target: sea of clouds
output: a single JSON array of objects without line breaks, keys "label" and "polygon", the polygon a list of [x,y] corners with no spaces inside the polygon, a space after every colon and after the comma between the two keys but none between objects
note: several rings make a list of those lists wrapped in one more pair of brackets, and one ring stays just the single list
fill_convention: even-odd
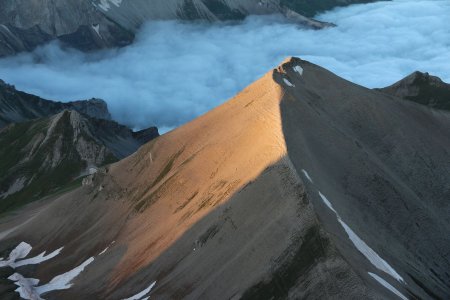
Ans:
[{"label": "sea of clouds", "polygon": [[136,129],[156,124],[164,132],[185,123],[232,97],[246,86],[280,63],[286,56],[298,56],[327,68],[345,78],[368,87],[381,87],[389,85],[416,70],[426,71],[450,82],[450,1],[440,0],[396,0],[392,2],[380,2],[340,8],[318,16],[322,20],[335,23],[337,27],[318,31],[306,30],[285,21],[280,16],[250,17],[238,25],[224,24],[189,24],[172,21],[152,22],[145,25],[137,36],[135,43],[125,48],[86,54],[62,48],[56,43],[37,48],[34,52],[0,60],[0,78],[22,90],[50,99],[64,101],[98,97],[106,100],[115,119]]}]

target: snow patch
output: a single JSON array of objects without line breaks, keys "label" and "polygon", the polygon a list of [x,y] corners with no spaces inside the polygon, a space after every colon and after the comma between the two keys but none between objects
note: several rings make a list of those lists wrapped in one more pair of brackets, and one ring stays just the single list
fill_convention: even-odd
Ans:
[{"label": "snow patch", "polygon": [[13,184],[10,185],[7,191],[1,194],[0,193],[0,198],[5,198],[8,196],[20,191],[21,190],[25,187],[25,182],[26,184],[27,178],[25,177],[20,177],[15,180]]},{"label": "snow patch", "polygon": [[26,265],[39,264],[56,256],[60,253],[63,247],[56,250],[47,255],[45,251],[38,255],[34,257],[26,259],[21,259],[26,257],[30,252],[32,250],[32,246],[25,242],[21,242],[15,249],[11,251],[8,260],[0,259],[0,267],[8,266],[14,269],[18,267]]},{"label": "snow patch", "polygon": [[100,25],[98,24],[94,24],[96,25],[92,25],[93,30],[96,32],[99,37],[102,37],[100,33]]},{"label": "snow patch", "polygon": [[116,241],[112,241],[105,249],[98,254],[99,255],[101,255],[105,253],[115,242]]},{"label": "snow patch", "polygon": [[62,274],[55,277],[48,283],[44,285],[35,288],[36,292],[40,295],[50,291],[67,289],[73,286],[73,283],[70,283],[82,272],[83,272],[86,267],[94,261],[94,257],[91,257],[85,261],[77,267],[67,272]]},{"label": "snow patch", "polygon": [[120,7],[122,0],[100,0],[100,4],[99,2],[98,7],[104,10],[104,11],[108,11],[111,7],[111,4],[115,5],[116,7]]},{"label": "snow patch", "polygon": [[18,273],[14,273],[14,274],[7,278],[10,280],[15,282],[15,283],[18,287],[15,291],[19,293],[20,297],[27,300],[44,300],[39,296],[41,295],[37,294],[34,287],[38,284],[39,284],[39,280],[38,279],[30,278],[26,278],[22,276],[22,275]]},{"label": "snow patch", "polygon": [[37,256],[30,258],[18,261],[19,262],[14,263],[14,267],[18,267],[26,265],[39,264],[52,258],[60,254],[60,253],[64,247],[62,247],[46,255],[46,251],[43,252]]},{"label": "snow patch", "polygon": [[48,292],[56,290],[61,290],[70,288],[74,284],[70,283],[95,259],[91,257],[79,266],[70,271],[55,277],[48,283],[40,286],[36,286],[40,283],[38,279],[30,278],[24,278],[20,273],[15,273],[7,279],[14,281],[18,287],[16,290],[20,295],[23,299],[30,300],[44,300],[41,295]]},{"label": "snow patch", "polygon": [[404,300],[408,300],[409,299],[405,296],[391,285],[383,279],[374,273],[369,272],[367,273],[382,285],[386,288],[392,292],[400,298]]},{"label": "snow patch", "polygon": [[404,283],[403,278],[397,273],[393,267],[392,267],[371,248],[343,221],[337,212],[333,207],[330,201],[319,191],[319,194],[323,201],[336,215],[339,222],[346,232],[349,238],[357,249],[377,268],[384,272],[388,274],[400,282]]},{"label": "snow patch", "polygon": [[330,209],[337,215],[339,220],[340,220],[340,218],[338,214],[334,208],[333,207],[330,201],[319,191],[319,195],[324,203],[330,208],[328,209]]},{"label": "snow patch", "polygon": [[7,31],[10,35],[14,35],[13,34],[10,30],[6,25],[0,24],[0,28],[1,27]]},{"label": "snow patch", "polygon": [[302,169],[302,171],[306,178],[312,183],[313,183],[313,181],[306,170]]},{"label": "snow patch", "polygon": [[[45,293],[56,290],[68,289],[73,285],[72,281],[90,264],[94,261],[94,257],[90,257],[79,266],[65,273],[54,277],[49,283],[39,286],[38,285],[40,280],[32,278],[26,278],[17,272],[7,278],[14,282],[18,287],[16,290],[23,299],[32,300],[43,300],[40,296]],[[60,254],[64,246],[46,255],[46,251],[45,251],[38,255],[27,259],[23,259],[31,252],[32,248],[28,243],[22,242],[9,254],[8,261],[0,257],[0,267],[9,266],[15,269],[17,267],[33,264],[39,264],[52,258]],[[21,258],[23,260],[16,261]]]},{"label": "snow patch", "polygon": [[20,244],[16,246],[16,248],[12,250],[7,261],[2,258],[0,261],[0,267],[9,266],[13,267],[14,268],[15,261],[18,259],[24,258],[29,254],[32,249],[31,245],[28,244],[28,243],[22,242]]},{"label": "snow patch", "polygon": [[339,222],[344,228],[349,237],[357,249],[376,267],[386,273],[390,275],[394,278],[400,282],[404,282],[403,278],[383,259],[372,249],[358,236],[356,234],[350,227],[339,218]]},{"label": "snow patch", "polygon": [[109,246],[107,247],[102,251],[98,254],[101,255],[105,253],[109,248]]},{"label": "snow patch", "polygon": [[156,280],[155,282],[151,283],[150,286],[137,294],[128,298],[122,299],[125,300],[144,300],[149,299],[149,297],[143,298],[146,295],[151,291],[156,284]]},{"label": "snow patch", "polygon": [[298,65],[294,67],[293,70],[299,74],[301,77],[303,74],[303,68],[300,66]]},{"label": "snow patch", "polygon": [[284,78],[283,79],[284,83],[289,86],[291,87],[295,87],[295,85],[291,83],[288,79]]}]

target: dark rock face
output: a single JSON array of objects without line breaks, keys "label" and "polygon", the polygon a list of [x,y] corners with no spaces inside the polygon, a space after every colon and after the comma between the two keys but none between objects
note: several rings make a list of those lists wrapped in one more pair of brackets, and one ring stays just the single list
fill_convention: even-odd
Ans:
[{"label": "dark rock face", "polygon": [[29,28],[23,29],[12,26],[8,26],[3,24],[0,27],[0,57],[3,56],[13,55],[19,52],[27,51],[31,51],[37,46],[43,44],[52,40],[53,39],[51,35],[43,31],[36,25]]},{"label": "dark rock face", "polygon": [[88,174],[99,167],[119,160],[133,153],[143,144],[158,136],[155,127],[135,133],[128,128],[113,121],[90,118],[75,111],[65,110],[58,114],[20,123],[13,123],[0,130],[0,212],[14,208],[47,195],[53,193],[69,184],[77,177]]},{"label": "dark rock face", "polygon": [[67,103],[67,107],[64,109],[72,109],[88,116],[99,119],[111,120],[111,116],[108,110],[107,104],[104,100],[100,99],[93,98],[89,100],[84,100],[71,102]]},{"label": "dark rock face", "polygon": [[51,40],[58,39],[65,44],[84,51],[88,51],[111,47],[128,45],[133,41],[135,31],[147,20],[164,20],[171,19],[221,21],[230,20],[241,20],[251,14],[269,14],[280,13],[300,24],[310,28],[320,29],[331,25],[309,19],[318,12],[336,7],[355,3],[374,2],[370,0],[338,0],[316,1],[284,0],[234,0],[230,1],[220,0],[158,0],[154,1],[138,0],[122,0],[118,1],[104,0],[2,0],[0,4],[0,57],[33,50],[37,46],[45,43]]},{"label": "dark rock face", "polygon": [[61,102],[56,102],[43,99],[37,96],[16,90],[14,86],[6,84],[6,83],[0,80],[0,128],[5,126],[10,123],[27,121],[38,118],[50,116],[60,112],[66,109],[70,110],[74,110],[93,118],[110,120],[111,116],[108,110],[106,102],[100,99],[94,99],[70,102],[65,103]]},{"label": "dark rock face", "polygon": [[11,209],[54,192],[64,187],[78,177],[88,173],[100,166],[117,161],[135,152],[141,145],[159,136],[157,128],[152,127],[135,133],[127,127],[112,121],[105,101],[98,99],[93,99],[66,103],[49,101],[33,95],[18,91],[12,86],[0,81],[0,212]]},{"label": "dark rock face", "polygon": [[32,50],[37,46],[54,39],[59,39],[64,43],[81,50],[90,50],[127,44],[133,40],[134,35],[107,18],[92,5],[91,1],[85,0],[78,1],[66,0],[39,0],[23,1],[8,0],[0,2],[0,56],[12,55],[19,52]]},{"label": "dark rock face", "polygon": [[157,127],[151,127],[146,129],[135,132],[133,132],[133,137],[137,140],[143,144],[159,136],[159,132]]},{"label": "dark rock face", "polygon": [[[358,229],[362,239],[369,245],[373,245],[401,271],[407,284],[397,285],[413,298],[444,298],[450,292],[449,275],[448,234],[450,227],[448,216],[450,212],[450,171],[448,167],[450,140],[450,118],[448,113],[440,111],[430,111],[425,107],[352,84],[313,64],[297,59],[293,59],[274,74],[274,79],[286,88],[286,94],[281,104],[283,119],[283,129],[289,154],[297,170],[307,170],[314,182],[309,187],[309,194],[317,197],[312,201],[320,218],[334,237],[339,234],[336,220],[330,219],[330,210],[321,198],[319,192],[326,196],[341,218],[352,228]],[[442,81],[424,74],[413,74],[397,90],[401,96],[421,94],[420,89],[412,91],[410,83],[424,81],[431,86],[440,86]],[[338,238],[338,247],[360,271],[367,268],[352,260],[352,255]],[[293,69],[301,65],[303,75],[299,76]],[[368,271],[361,271],[360,276],[366,276]],[[287,86],[284,80],[289,80],[292,86]]]},{"label": "dark rock face", "polygon": [[450,111],[450,84],[445,83],[439,77],[417,71],[392,85],[378,90],[385,93],[434,108]]},{"label": "dark rock face", "polygon": [[314,17],[318,13],[335,8],[336,7],[345,6],[353,4],[367,3],[374,2],[370,0],[323,0],[319,1],[301,0],[281,0],[280,3],[284,6],[294,11],[307,17]]},{"label": "dark rock face", "polygon": [[5,279],[15,273],[14,269],[9,267],[4,267],[6,268],[0,268],[0,294],[2,297],[2,299],[9,300],[19,300],[21,299],[18,293],[15,292],[16,286],[13,282],[10,281]]}]

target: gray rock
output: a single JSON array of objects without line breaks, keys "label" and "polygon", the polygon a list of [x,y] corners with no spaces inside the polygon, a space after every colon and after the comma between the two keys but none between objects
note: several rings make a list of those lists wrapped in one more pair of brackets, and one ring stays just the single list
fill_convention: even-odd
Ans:
[{"label": "gray rock", "polygon": [[51,101],[19,91],[0,80],[0,212],[42,197],[67,184],[79,176],[91,173],[91,168],[96,168],[123,158],[133,153],[143,144],[159,136],[158,129],[153,127],[136,132],[112,120],[105,101],[98,99],[94,99],[64,103]]},{"label": "gray rock", "polygon": [[439,77],[417,71],[390,86],[376,90],[398,97],[437,109],[450,110],[450,84],[443,82]]},{"label": "gray rock", "polygon": [[[141,0],[30,0],[2,0],[0,4],[0,57],[14,54],[24,51],[28,51],[51,40],[58,39],[65,44],[86,51],[117,46],[124,46],[130,44],[134,38],[134,34],[144,22],[151,20],[205,20],[210,21],[243,20],[247,15],[282,14],[301,25],[311,28],[318,29],[330,26],[332,24],[316,21],[310,18],[317,12],[337,6],[373,1],[350,0],[330,0],[323,4],[317,1],[312,4],[308,1],[282,0],[155,0],[151,1]],[[306,13],[307,17],[302,14]]]},{"label": "gray rock", "polygon": [[107,103],[103,100],[94,98],[89,100],[85,100],[70,102],[56,102],[40,98],[40,97],[16,90],[14,86],[6,84],[6,83],[0,80],[0,128],[5,126],[10,123],[21,122],[43,117],[54,115],[66,109],[78,111],[78,112],[94,118],[110,120],[111,116],[108,110]]}]

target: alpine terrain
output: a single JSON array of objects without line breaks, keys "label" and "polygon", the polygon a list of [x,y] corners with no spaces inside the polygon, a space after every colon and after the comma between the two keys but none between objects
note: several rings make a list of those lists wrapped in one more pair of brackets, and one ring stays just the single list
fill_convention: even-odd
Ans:
[{"label": "alpine terrain", "polygon": [[416,71],[405,78],[388,87],[379,90],[389,94],[438,109],[450,110],[450,84],[444,82],[439,78],[426,73]]},{"label": "alpine terrain", "polygon": [[[191,122],[148,142],[135,153],[84,178],[82,186],[46,200],[34,202],[0,219],[0,295],[5,299],[54,299],[258,299],[446,299],[450,294],[450,180],[450,115],[448,111],[432,109],[377,90],[368,89],[349,82],[318,66],[297,58],[290,58],[224,104]],[[57,129],[70,131],[64,137],[70,140],[83,137],[86,116],[66,110],[37,124],[25,123],[19,126],[51,127],[56,122],[64,122]],[[132,7],[132,1],[105,1],[111,8],[111,13],[121,7]],[[44,143],[37,133],[35,140],[24,148],[29,153]],[[50,166],[57,155],[51,154],[46,160]],[[80,143],[72,143],[77,150]]]},{"label": "alpine terrain", "polygon": [[56,39],[67,45],[86,51],[116,46],[124,46],[129,44],[133,41],[135,33],[144,22],[151,20],[201,20],[212,21],[243,20],[247,15],[282,14],[303,26],[310,28],[318,29],[332,25],[311,19],[317,12],[340,6],[358,3],[373,2],[373,0],[330,0],[318,2],[295,0],[148,0],[1,0],[0,5],[0,57],[14,54],[24,51],[31,51],[37,46]]},{"label": "alpine terrain", "polygon": [[0,213],[16,208],[24,204],[63,189],[78,185],[77,181],[73,182],[77,177],[81,186],[81,176],[96,172],[98,167],[114,162],[129,155],[137,150],[141,145],[158,136],[158,130],[154,127],[138,132],[134,132],[125,126],[112,121],[106,104],[103,100],[95,99],[65,103],[46,100],[17,90],[13,87],[0,81]]}]

